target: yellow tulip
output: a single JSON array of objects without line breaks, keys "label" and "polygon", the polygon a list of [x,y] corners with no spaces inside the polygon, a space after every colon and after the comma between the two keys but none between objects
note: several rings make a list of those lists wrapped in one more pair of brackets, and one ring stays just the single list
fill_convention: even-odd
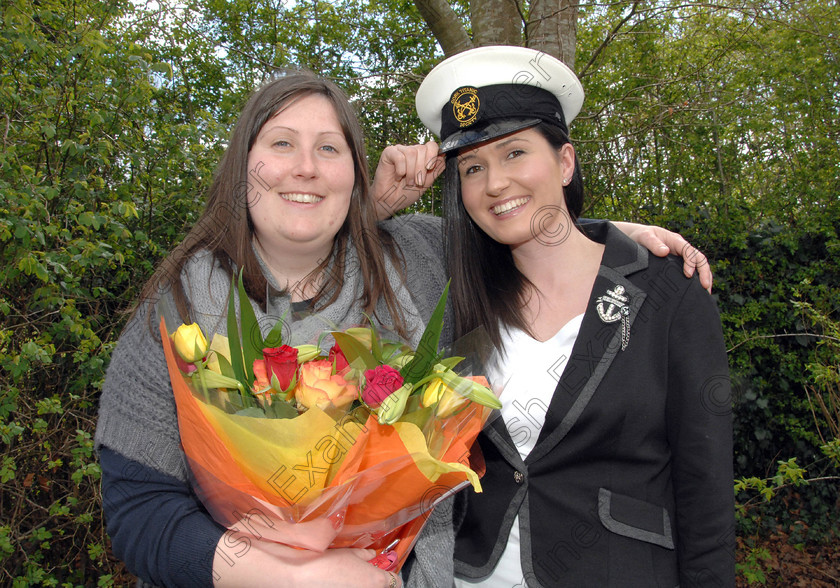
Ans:
[{"label": "yellow tulip", "polygon": [[446,371],[439,374],[440,379],[450,388],[455,391],[460,395],[472,401],[492,409],[501,409],[501,403],[496,396],[488,386],[485,378],[481,376],[463,377],[458,375],[451,371]]},{"label": "yellow tulip", "polygon": [[178,328],[173,336],[174,345],[178,353],[185,362],[190,363],[194,363],[204,358],[207,353],[208,347],[207,341],[197,324],[194,323],[190,324],[183,324]]},{"label": "yellow tulip", "polygon": [[445,390],[447,388],[441,379],[435,379],[429,382],[423,394],[422,401],[423,406],[427,407],[439,401]]},{"label": "yellow tulip", "polygon": [[424,392],[422,402],[424,406],[431,406],[436,403],[435,415],[444,418],[451,416],[468,402],[468,399],[446,385],[442,379],[434,379],[428,385]]}]

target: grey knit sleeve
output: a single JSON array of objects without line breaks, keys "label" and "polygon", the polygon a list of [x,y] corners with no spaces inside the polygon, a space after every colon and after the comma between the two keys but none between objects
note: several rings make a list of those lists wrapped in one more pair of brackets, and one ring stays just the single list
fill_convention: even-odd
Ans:
[{"label": "grey knit sleeve", "polygon": [[453,497],[450,497],[437,506],[431,514],[427,523],[421,532],[413,551],[414,560],[407,578],[403,580],[406,588],[447,588],[454,585],[454,558]]},{"label": "grey knit sleeve", "polygon": [[406,285],[423,316],[424,321],[428,319],[444,288],[447,280],[442,237],[443,225],[441,218],[425,214],[407,214],[383,222],[379,225],[390,233],[398,245],[405,262]]},{"label": "grey knit sleeve", "polygon": [[429,214],[412,213],[400,216],[384,221],[380,225],[393,236],[402,249],[415,252],[422,252],[430,258],[442,265],[444,259],[443,238],[443,219]]},{"label": "grey knit sleeve", "polygon": [[[101,397],[95,439],[96,447],[106,446],[127,458],[183,481],[187,480],[186,462],[180,443],[175,403],[161,342],[157,333],[158,323],[157,314],[146,304],[131,319],[120,336],[109,365]],[[153,313],[151,323],[146,318],[148,311]]]}]

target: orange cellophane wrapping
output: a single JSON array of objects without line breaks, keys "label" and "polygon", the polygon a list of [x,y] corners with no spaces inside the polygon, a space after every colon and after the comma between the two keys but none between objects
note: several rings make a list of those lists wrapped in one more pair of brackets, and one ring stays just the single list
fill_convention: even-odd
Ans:
[{"label": "orange cellophane wrapping", "polygon": [[195,480],[196,492],[214,519],[228,528],[292,546],[321,551],[329,547],[355,547],[381,550],[399,538],[394,550],[398,556],[397,569],[402,566],[435,502],[470,483],[480,489],[477,474],[469,469],[470,448],[491,411],[474,403],[456,415],[435,421],[432,432],[425,434],[413,423],[402,422],[383,426],[363,408],[337,421],[319,409],[310,409],[293,419],[263,419],[229,414],[197,397],[179,370],[163,319],[160,324],[162,340],[176,403],[181,441]]}]

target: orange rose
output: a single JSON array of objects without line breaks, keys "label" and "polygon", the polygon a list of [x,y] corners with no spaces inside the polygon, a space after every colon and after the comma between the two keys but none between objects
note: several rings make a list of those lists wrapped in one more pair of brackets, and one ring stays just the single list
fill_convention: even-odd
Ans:
[{"label": "orange rose", "polygon": [[332,374],[333,364],[329,359],[308,362],[300,365],[300,374],[295,393],[298,403],[308,408],[315,406],[325,410],[331,405],[339,409],[344,409],[357,398],[358,394],[356,386],[345,381],[342,375]]},{"label": "orange rose", "polygon": [[270,387],[270,383],[267,364],[265,360],[258,359],[253,362],[253,371],[255,379],[254,381],[253,388],[255,393],[261,392]]},{"label": "orange rose", "polygon": [[257,359],[253,364],[253,370],[255,378],[252,389],[253,393],[261,405],[264,406],[268,400],[270,404],[270,395],[272,391],[267,369],[266,361]]}]

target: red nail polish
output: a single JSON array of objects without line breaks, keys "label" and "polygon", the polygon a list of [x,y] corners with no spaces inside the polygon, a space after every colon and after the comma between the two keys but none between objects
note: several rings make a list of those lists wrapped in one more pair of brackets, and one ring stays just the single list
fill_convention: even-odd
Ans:
[{"label": "red nail polish", "polygon": [[378,555],[368,561],[373,565],[385,571],[391,571],[396,567],[397,555],[394,551],[390,551]]}]

